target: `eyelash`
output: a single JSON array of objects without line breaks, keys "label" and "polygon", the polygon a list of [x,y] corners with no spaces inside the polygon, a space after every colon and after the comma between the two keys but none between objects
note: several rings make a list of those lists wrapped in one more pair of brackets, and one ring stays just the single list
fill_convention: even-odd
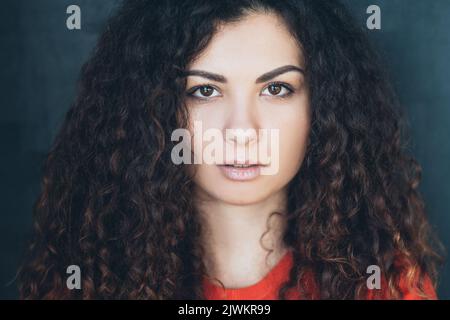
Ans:
[{"label": "eyelash", "polygon": [[[294,89],[289,85],[285,83],[281,82],[272,82],[263,88],[263,92],[265,90],[272,85],[279,86],[289,91],[286,94],[282,95],[271,95],[271,97],[283,99],[285,99],[292,95],[294,93]],[[194,93],[198,90],[202,88],[211,88],[217,91],[219,91],[215,86],[208,84],[202,84],[204,85],[199,85],[194,87],[187,91],[187,95],[192,98],[199,100],[208,100],[212,98],[207,97],[203,97],[195,96]]]}]

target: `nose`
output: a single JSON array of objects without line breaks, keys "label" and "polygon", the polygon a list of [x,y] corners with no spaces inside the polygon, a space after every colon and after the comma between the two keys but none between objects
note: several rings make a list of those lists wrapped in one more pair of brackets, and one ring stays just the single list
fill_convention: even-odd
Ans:
[{"label": "nose", "polygon": [[257,139],[257,134],[256,129],[252,128],[227,128],[226,131],[225,135],[227,143],[231,143],[237,145],[249,145],[253,143],[256,143]]},{"label": "nose", "polygon": [[225,123],[224,124],[226,143],[230,143],[239,146],[246,146],[257,142],[258,138],[258,134],[259,124],[256,104],[251,102],[250,99],[240,99],[240,101],[235,101],[232,106],[229,106]]}]

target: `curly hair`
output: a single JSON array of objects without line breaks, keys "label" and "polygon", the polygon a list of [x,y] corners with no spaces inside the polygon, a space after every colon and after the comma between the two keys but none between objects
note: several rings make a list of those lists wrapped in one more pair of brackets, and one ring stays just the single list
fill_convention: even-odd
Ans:
[{"label": "curly hair", "polygon": [[[279,291],[280,298],[284,298],[288,289],[296,286],[312,270],[321,295],[317,297],[300,286],[307,298],[359,299],[365,294],[367,265],[379,265],[389,288],[389,298],[401,298],[399,287],[400,275],[407,274],[411,284],[418,279],[420,290],[423,276],[428,275],[435,283],[440,260],[436,240],[426,218],[424,204],[419,192],[420,167],[407,152],[404,116],[381,62],[362,30],[356,26],[346,9],[339,1],[321,0],[238,0],[218,1],[134,0],[124,2],[108,23],[92,55],[82,68],[75,101],[69,110],[45,162],[41,193],[34,206],[34,231],[25,260],[18,273],[21,298],[33,299],[203,299],[201,281],[205,271],[202,259],[204,251],[200,242],[202,224],[192,202],[193,179],[184,168],[171,162],[171,131],[188,125],[188,111],[184,103],[186,79],[182,76],[184,68],[208,46],[220,23],[238,21],[250,12],[273,12],[281,17],[304,52],[312,115],[309,145],[302,167],[288,186],[288,223],[283,240],[293,249],[294,264],[289,279]],[[82,271],[82,290],[68,290],[65,283],[67,265],[79,265]]]}]

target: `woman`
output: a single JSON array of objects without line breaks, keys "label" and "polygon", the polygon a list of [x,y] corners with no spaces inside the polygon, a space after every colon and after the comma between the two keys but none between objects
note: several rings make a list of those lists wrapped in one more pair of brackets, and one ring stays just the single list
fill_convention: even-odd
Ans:
[{"label": "woman", "polygon": [[[404,149],[399,106],[374,53],[363,34],[354,24],[343,6],[336,1],[299,0],[161,1],[126,1],[107,26],[92,57],[83,67],[77,100],[68,113],[46,162],[42,193],[35,206],[35,233],[27,259],[20,271],[20,290],[23,298],[72,299],[402,299],[435,298],[436,268],[439,260],[418,190],[420,168]],[[182,127],[192,134],[192,155],[202,158],[207,140],[195,140],[209,130],[230,131],[218,142],[236,147],[236,154],[216,155],[213,163],[178,163],[173,156],[178,142],[172,134]],[[263,145],[261,129],[276,133],[267,161],[251,160],[243,150],[255,151]],[[81,271],[81,290],[68,290],[66,267],[77,264]],[[380,278],[370,287],[371,268],[380,271]],[[194,130],[195,122],[201,124],[200,132]]]}]

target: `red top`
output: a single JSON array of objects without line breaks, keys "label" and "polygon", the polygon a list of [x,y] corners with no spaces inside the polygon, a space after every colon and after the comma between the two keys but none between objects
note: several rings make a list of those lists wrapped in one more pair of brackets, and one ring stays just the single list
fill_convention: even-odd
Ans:
[{"label": "red top", "polygon": [[[205,277],[203,283],[204,296],[208,300],[278,300],[278,292],[281,287],[289,278],[289,273],[293,263],[293,256],[291,251],[288,251],[276,265],[258,282],[250,286],[239,288],[223,288],[217,284],[213,283]],[[401,280],[400,287],[403,294],[403,299],[408,300],[418,300],[423,299],[415,289],[407,289],[405,281]],[[424,286],[425,293],[432,299],[437,299],[435,291],[430,279],[426,276]],[[290,289],[287,294],[287,299],[295,300],[302,299],[301,294],[297,291]],[[317,293],[311,276],[307,283],[305,283],[305,287]],[[370,289],[366,299],[374,299]]]}]

